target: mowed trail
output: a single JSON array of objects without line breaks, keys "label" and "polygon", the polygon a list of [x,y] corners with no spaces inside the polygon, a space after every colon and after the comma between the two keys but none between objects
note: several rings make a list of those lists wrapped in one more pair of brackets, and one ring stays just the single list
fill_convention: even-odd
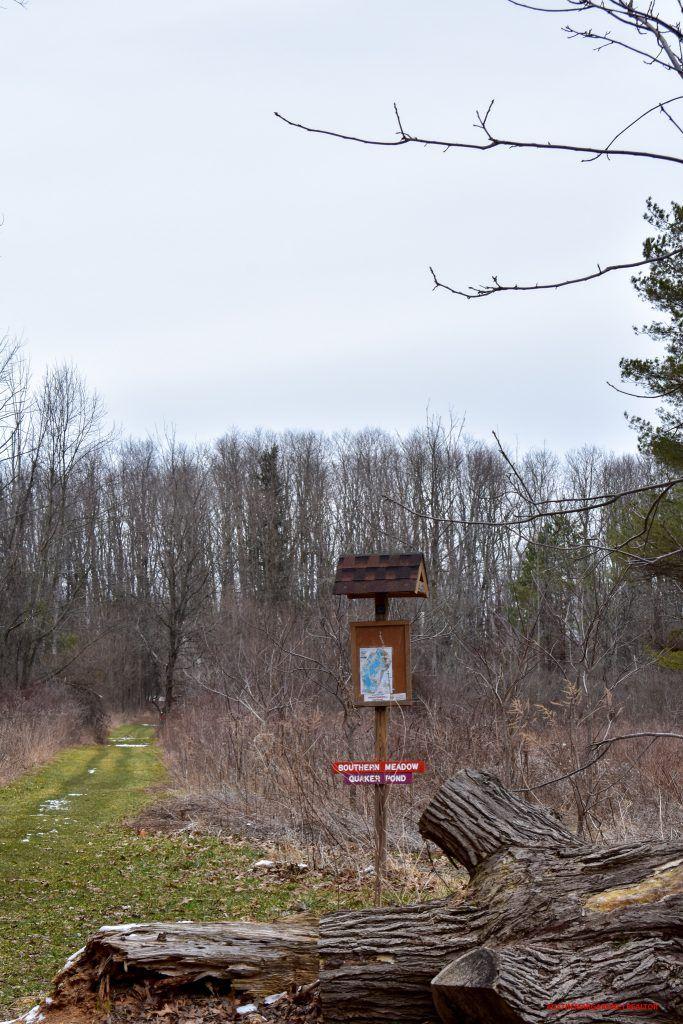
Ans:
[{"label": "mowed trail", "polygon": [[140,809],[149,798],[150,787],[162,781],[165,773],[154,740],[154,730],[148,725],[130,725],[114,731],[107,745],[70,748],[40,769],[25,776],[0,791],[0,1018],[22,994],[31,995],[45,984],[61,963],[82,941],[94,922],[101,923],[126,911],[126,872],[119,863],[118,832],[114,826]]},{"label": "mowed trail", "polygon": [[197,834],[184,830],[172,835],[136,830],[125,825],[150,802],[164,795],[166,775],[152,727],[131,724],[115,730],[106,746],[81,746],[63,751],[55,760],[0,789],[0,1021],[17,1016],[49,992],[50,981],[67,960],[101,925],[154,920],[269,920],[306,909],[319,914],[343,905],[363,906],[371,896],[355,887],[343,894],[336,880],[311,871],[302,878],[255,870],[254,864],[271,850],[228,836]]}]

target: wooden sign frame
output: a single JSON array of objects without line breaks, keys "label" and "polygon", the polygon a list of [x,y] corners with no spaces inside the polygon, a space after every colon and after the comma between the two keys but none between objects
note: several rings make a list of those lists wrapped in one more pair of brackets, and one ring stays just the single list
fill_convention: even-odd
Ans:
[{"label": "wooden sign frame", "polygon": [[[350,622],[350,640],[352,673],[355,707],[378,708],[396,706],[404,706],[412,704],[412,686],[410,656],[410,636],[411,624],[409,620],[375,620]],[[390,664],[391,689],[392,695],[389,699],[376,699],[367,696],[361,676],[361,664],[362,650],[390,648],[391,653],[388,657]]]}]

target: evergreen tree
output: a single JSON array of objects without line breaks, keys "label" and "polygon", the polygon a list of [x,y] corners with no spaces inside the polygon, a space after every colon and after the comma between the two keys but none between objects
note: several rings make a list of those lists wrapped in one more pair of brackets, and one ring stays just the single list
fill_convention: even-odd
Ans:
[{"label": "evergreen tree", "polygon": [[289,590],[286,495],[279,463],[279,450],[277,444],[272,444],[260,453],[257,474],[258,478],[259,512],[257,543],[257,565],[258,569],[257,588],[268,601],[279,602],[287,598]]},{"label": "evergreen tree", "polygon": [[550,670],[567,657],[567,623],[572,605],[576,600],[575,568],[577,553],[581,553],[581,534],[567,516],[542,524],[536,537],[527,544],[519,564],[516,577],[511,586],[512,605],[509,617],[514,626],[527,635],[535,635],[540,650],[545,652],[546,667]]},{"label": "evergreen tree", "polygon": [[661,257],[667,253],[677,253],[672,258],[651,263],[647,272],[632,279],[636,292],[664,316],[637,331],[664,347],[664,354],[646,358],[623,358],[620,363],[622,378],[626,383],[637,385],[647,397],[663,399],[656,411],[660,421],[656,426],[644,416],[631,416],[631,423],[638,431],[641,450],[654,456],[657,461],[673,469],[683,469],[683,205],[673,202],[668,213],[649,198],[644,219],[656,229],[656,234],[646,238],[643,249],[644,258],[651,259]]},{"label": "evergreen tree", "polygon": [[[683,205],[673,202],[668,212],[651,199],[647,203],[645,219],[657,232],[645,240],[643,252],[646,259],[656,259],[672,252],[674,256],[650,264],[647,272],[632,279],[636,291],[660,313],[661,317],[636,331],[663,347],[663,353],[649,358],[623,358],[620,363],[622,378],[629,385],[635,384],[643,396],[662,399],[656,410],[659,422],[655,423],[645,416],[630,416],[631,425],[638,431],[640,451],[653,458],[659,469],[658,477],[683,476]],[[624,509],[614,532],[614,543],[621,546],[636,567],[647,575],[683,579],[683,488],[677,486],[668,492],[647,494]]]}]

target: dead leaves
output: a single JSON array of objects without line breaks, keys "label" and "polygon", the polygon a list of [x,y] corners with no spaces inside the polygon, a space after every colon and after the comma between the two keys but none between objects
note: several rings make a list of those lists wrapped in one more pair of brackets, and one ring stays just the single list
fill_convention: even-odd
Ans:
[{"label": "dead leaves", "polygon": [[318,1024],[321,1020],[321,1010],[318,983],[306,986],[294,987],[267,1006],[264,1000],[253,1012],[239,1013],[240,1006],[246,1009],[246,1004],[227,994],[187,992],[176,994],[172,996],[156,994],[149,986],[112,990],[110,994],[110,1008],[104,1024],[154,1024],[158,1021],[164,1024],[233,1024],[238,1021],[247,1024]]}]

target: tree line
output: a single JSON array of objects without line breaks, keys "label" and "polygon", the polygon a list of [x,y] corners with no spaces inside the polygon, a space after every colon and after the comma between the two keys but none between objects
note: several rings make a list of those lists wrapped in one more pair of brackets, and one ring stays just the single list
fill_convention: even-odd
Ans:
[{"label": "tree line", "polygon": [[54,367],[34,386],[23,351],[6,340],[0,365],[0,682],[4,696],[32,693],[57,679],[99,714],[104,706],[131,708],[153,701],[165,714],[197,687],[226,692],[248,703],[270,657],[281,666],[268,686],[275,694],[290,690],[302,674],[321,700],[349,702],[344,644],[346,605],[330,596],[336,561],[343,552],[421,550],[427,559],[432,599],[406,611],[415,618],[416,664],[424,696],[461,683],[486,689],[494,700],[513,700],[532,677],[547,697],[547,679],[600,689],[639,665],[672,657],[681,607],[676,581],[635,574],[617,542],[625,515],[622,505],[556,516],[569,500],[646,485],[653,480],[653,462],[643,455],[613,456],[592,447],[561,457],[540,449],[513,462],[501,446],[467,438],[458,423],[432,419],[402,438],[371,428],[350,434],[230,432],[212,444],[187,445],[171,434],[140,440],[120,439],[106,432],[101,405],[72,366]]}]

